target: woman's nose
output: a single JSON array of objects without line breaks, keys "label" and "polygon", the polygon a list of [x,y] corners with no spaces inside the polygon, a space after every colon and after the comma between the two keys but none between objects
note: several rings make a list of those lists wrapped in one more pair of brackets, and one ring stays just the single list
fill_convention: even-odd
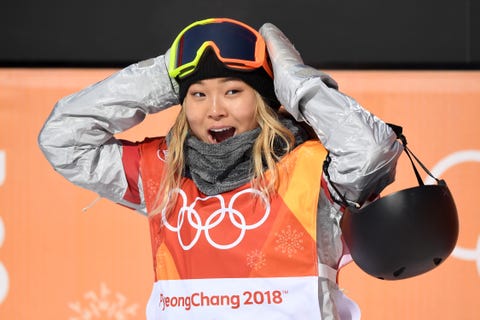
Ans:
[{"label": "woman's nose", "polygon": [[227,112],[224,101],[219,97],[213,97],[211,101],[210,107],[208,111],[208,116],[211,118],[216,119],[224,117],[227,115]]}]

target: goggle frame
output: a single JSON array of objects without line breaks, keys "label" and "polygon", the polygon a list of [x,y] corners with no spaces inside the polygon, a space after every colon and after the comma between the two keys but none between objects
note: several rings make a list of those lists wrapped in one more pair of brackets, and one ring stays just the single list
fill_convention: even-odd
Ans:
[{"label": "goggle frame", "polygon": [[[184,78],[194,72],[203,54],[208,47],[212,48],[220,61],[233,70],[248,70],[257,69],[261,67],[273,78],[273,73],[268,56],[265,42],[262,36],[253,28],[239,21],[227,18],[209,18],[192,23],[181,31],[175,39],[171,47],[169,64],[168,68],[170,77],[178,79]],[[179,55],[182,51],[181,47],[185,35],[194,28],[209,24],[216,24],[221,23],[233,24],[236,28],[239,26],[249,31],[255,38],[254,60],[223,57],[218,44],[211,40],[206,40],[201,44],[197,50],[193,60],[179,65]],[[221,26],[225,27],[226,25]]]}]

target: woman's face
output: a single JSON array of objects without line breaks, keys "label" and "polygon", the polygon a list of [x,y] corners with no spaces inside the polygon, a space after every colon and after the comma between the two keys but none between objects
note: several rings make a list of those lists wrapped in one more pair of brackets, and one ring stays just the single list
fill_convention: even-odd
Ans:
[{"label": "woman's face", "polygon": [[258,126],[256,115],[256,108],[257,100],[254,89],[241,80],[234,78],[216,78],[203,80],[190,85],[183,104],[189,126],[192,134],[202,141],[208,143],[219,143],[229,138],[244,132],[250,131]]}]

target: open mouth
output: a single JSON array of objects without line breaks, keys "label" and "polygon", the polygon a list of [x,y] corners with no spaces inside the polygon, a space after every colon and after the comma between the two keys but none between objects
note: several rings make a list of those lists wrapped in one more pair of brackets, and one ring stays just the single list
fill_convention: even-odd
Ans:
[{"label": "open mouth", "polygon": [[231,127],[227,127],[229,128],[213,129],[209,129],[208,131],[212,139],[215,143],[219,143],[229,138],[234,136],[235,132],[235,128]]}]

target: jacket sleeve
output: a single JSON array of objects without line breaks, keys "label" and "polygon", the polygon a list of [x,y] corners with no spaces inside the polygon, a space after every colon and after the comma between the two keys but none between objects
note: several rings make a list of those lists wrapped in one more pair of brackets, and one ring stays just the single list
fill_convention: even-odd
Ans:
[{"label": "jacket sleeve", "polygon": [[396,164],[403,148],[397,139],[396,135],[387,124],[361,106],[353,99],[332,88],[327,87],[322,81],[311,80],[303,85],[300,93],[311,97],[298,104],[302,119],[311,125],[326,148],[329,152],[328,167],[328,178],[330,183],[334,183],[336,190],[330,188],[330,192],[340,191],[346,200],[361,204],[370,198],[378,196],[383,189],[394,180]]},{"label": "jacket sleeve", "polygon": [[[121,141],[117,140],[114,135],[138,124],[145,118],[146,114],[158,112],[178,103],[175,85],[168,76],[164,55],[152,59],[133,64],[102,81],[58,101],[39,134],[38,141],[40,148],[54,169],[74,184],[93,191],[106,198],[144,212],[144,202],[134,203],[123,199],[128,187],[128,180],[122,163],[123,149]],[[138,188],[141,192],[141,179],[138,179],[139,184]]]},{"label": "jacket sleeve", "polygon": [[340,223],[344,201],[354,205],[360,205],[378,194],[394,179],[397,161],[403,149],[395,134],[388,125],[362,107],[352,98],[338,91],[338,85],[329,75],[304,64],[299,54],[281,31],[272,24],[267,23],[259,29],[266,42],[273,68],[275,91],[280,102],[297,120],[307,122],[315,131],[320,140],[329,153],[327,162],[317,164],[325,166],[317,212],[317,250],[319,262],[319,302],[322,318],[335,319],[360,319],[360,311],[357,305],[342,294],[336,282],[337,270],[350,260],[347,247],[343,245]]},{"label": "jacket sleeve", "polygon": [[[365,109],[354,99],[338,91],[338,85],[329,75],[304,64],[299,54],[282,32],[272,24],[268,23],[263,25],[260,31],[266,42],[274,72],[275,91],[280,102],[297,120],[307,122],[314,130],[329,153],[328,173],[330,185],[329,191],[338,200],[337,190],[349,201],[360,204],[374,195],[378,195],[394,178],[397,160],[403,149],[402,145],[397,140],[395,134],[388,125]],[[334,184],[336,190],[330,187]]]}]

